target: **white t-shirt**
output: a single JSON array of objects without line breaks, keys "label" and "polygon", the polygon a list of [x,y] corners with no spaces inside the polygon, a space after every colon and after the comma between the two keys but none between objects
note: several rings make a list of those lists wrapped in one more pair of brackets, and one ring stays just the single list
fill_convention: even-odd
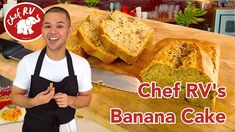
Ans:
[{"label": "white t-shirt", "polygon": [[[33,76],[36,65],[38,57],[41,51],[42,50],[40,50],[25,56],[19,63],[17,69],[16,77],[13,83],[13,85],[22,89],[28,90],[29,92],[31,80],[31,76],[32,74]],[[65,77],[69,75],[67,65],[67,58],[65,57],[61,60],[56,61],[51,59],[45,54],[45,55],[39,76],[55,82],[59,82],[63,80]],[[72,60],[74,70],[74,74],[77,76],[77,80],[79,89],[79,92],[84,92],[88,91],[92,89],[91,76],[91,71],[90,66],[86,59],[83,58],[71,52],[70,53]],[[68,123],[60,125],[60,132],[73,132],[77,131],[76,122],[74,118],[73,120]]]}]

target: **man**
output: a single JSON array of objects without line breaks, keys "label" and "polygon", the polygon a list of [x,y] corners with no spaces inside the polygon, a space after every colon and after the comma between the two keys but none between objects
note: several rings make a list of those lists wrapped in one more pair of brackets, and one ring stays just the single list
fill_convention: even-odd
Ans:
[{"label": "man", "polygon": [[24,57],[19,63],[17,69],[16,77],[13,83],[12,96],[12,102],[22,107],[26,107],[26,113],[23,126],[23,132],[72,132],[76,132],[77,130],[76,122],[74,118],[76,108],[82,108],[88,106],[91,100],[91,91],[92,87],[91,80],[91,72],[89,63],[85,59],[66,50],[66,45],[65,45],[67,36],[71,33],[70,24],[70,17],[68,13],[65,9],[58,7],[52,7],[44,14],[42,29],[42,35],[47,45],[44,49],[35,52]]}]

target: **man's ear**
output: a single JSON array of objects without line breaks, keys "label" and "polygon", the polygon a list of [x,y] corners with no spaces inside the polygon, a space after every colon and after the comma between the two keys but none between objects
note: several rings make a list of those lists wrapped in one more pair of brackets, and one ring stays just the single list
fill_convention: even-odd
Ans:
[{"label": "man's ear", "polygon": [[72,31],[71,26],[69,26],[68,31],[68,35],[70,35]]},{"label": "man's ear", "polygon": [[43,26],[41,26],[41,30],[43,34]]}]

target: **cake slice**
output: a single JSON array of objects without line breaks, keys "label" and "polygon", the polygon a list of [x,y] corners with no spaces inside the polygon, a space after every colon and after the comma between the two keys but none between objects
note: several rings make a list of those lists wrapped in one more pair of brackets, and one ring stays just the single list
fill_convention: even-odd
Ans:
[{"label": "cake slice", "polygon": [[101,40],[99,36],[99,26],[103,20],[111,19],[110,18],[110,14],[107,12],[96,11],[96,12],[91,13],[81,25],[78,30],[77,35],[77,36],[81,43],[82,48],[86,51],[85,52],[92,56],[96,57],[100,60],[107,64],[112,63],[117,57],[117,56],[110,53],[105,49]]},{"label": "cake slice", "polygon": [[118,11],[116,11],[111,15],[111,19],[108,19],[102,22],[100,26],[102,27],[100,29],[101,39],[105,48],[110,52],[116,55],[124,61],[129,64],[134,64],[139,56],[142,52],[148,42],[151,42],[151,38],[153,31],[153,29],[140,21],[126,14],[122,13]]},{"label": "cake slice", "polygon": [[[173,86],[176,81],[181,81],[181,87],[182,89],[180,95],[184,100],[185,89],[184,89],[187,82],[201,82],[205,85],[209,82],[213,82],[217,83],[218,79],[219,59],[219,51],[218,46],[210,42],[190,39],[172,39],[168,38],[170,39],[165,39],[161,41],[156,45],[157,51],[155,57],[150,64],[147,65],[140,73],[142,80],[146,82],[156,81],[158,85],[162,88],[166,86]],[[215,91],[211,90],[208,98],[203,98],[201,97],[196,99],[194,98],[185,99],[194,104],[204,107],[209,107],[214,108],[215,102],[215,95],[216,95]]]},{"label": "cake slice", "polygon": [[70,35],[68,37],[66,41],[66,47],[68,50],[73,52],[81,56],[86,58],[88,56],[84,51],[81,46],[81,42],[80,44],[79,41],[77,37],[77,31],[81,23],[81,21],[75,21],[77,22],[73,22],[71,25],[71,30],[72,30]]}]

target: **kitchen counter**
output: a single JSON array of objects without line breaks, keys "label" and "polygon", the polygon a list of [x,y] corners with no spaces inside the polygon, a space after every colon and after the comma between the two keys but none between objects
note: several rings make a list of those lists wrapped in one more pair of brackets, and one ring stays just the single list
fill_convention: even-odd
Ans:
[{"label": "kitchen counter", "polygon": [[[197,111],[202,111],[202,108],[194,106],[185,102],[177,102],[167,99],[142,99],[136,94],[96,85],[95,83],[93,86],[93,98],[89,107],[84,109],[78,110],[78,113],[89,119],[90,119],[113,131],[145,131],[143,132],[152,131],[235,131],[235,67],[235,37],[227,36],[189,28],[165,23],[148,20],[141,20],[154,28],[153,44],[147,46],[140,58],[140,59],[146,57],[151,49],[155,46],[156,42],[168,37],[175,38],[184,38],[205,40],[213,42],[219,45],[221,50],[220,60],[219,81],[219,85],[226,86],[228,95],[225,99],[217,99],[215,111],[222,111],[226,113],[227,117],[227,121],[225,124],[215,125],[208,124],[204,125],[193,124],[189,125],[182,123],[179,116],[182,110],[187,107],[191,107]],[[128,125],[124,124],[118,125],[113,125],[109,124],[110,108],[120,108],[124,111],[135,112],[133,111],[144,112],[174,112],[177,117],[177,123],[169,125],[162,124],[148,125]],[[61,4],[57,6],[61,6],[67,9],[72,17],[72,21],[79,20],[84,20],[89,13],[95,9],[75,5]],[[0,74],[12,80],[14,79],[18,62],[13,60],[7,60],[0,56]],[[101,67],[106,68],[115,67],[118,73],[119,72],[138,77],[138,73],[131,72],[131,69],[137,69],[141,62],[138,62],[134,65],[126,65],[122,63],[116,62],[110,65],[104,65]],[[42,39],[40,39],[33,42],[22,44],[26,47],[33,50],[38,50],[44,46]],[[0,37],[8,38],[7,34],[2,34]]]},{"label": "kitchen counter", "polygon": [[[94,122],[88,119],[84,118],[80,119],[77,119],[77,123],[78,129],[79,132],[91,132],[95,131],[104,132],[110,132],[112,131],[108,129],[102,126],[101,126]],[[0,126],[0,130],[3,132],[21,132],[22,128],[23,122],[15,122],[17,123],[12,123],[1,125]]]}]

